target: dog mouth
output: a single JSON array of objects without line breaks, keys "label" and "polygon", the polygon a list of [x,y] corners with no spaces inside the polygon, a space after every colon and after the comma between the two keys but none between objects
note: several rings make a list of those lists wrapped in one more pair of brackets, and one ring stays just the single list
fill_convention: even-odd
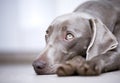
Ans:
[{"label": "dog mouth", "polygon": [[54,65],[48,65],[44,68],[43,69],[39,68],[37,68],[33,66],[34,69],[36,74],[39,75],[47,75],[56,74],[56,71],[59,66],[60,65],[56,64]]}]

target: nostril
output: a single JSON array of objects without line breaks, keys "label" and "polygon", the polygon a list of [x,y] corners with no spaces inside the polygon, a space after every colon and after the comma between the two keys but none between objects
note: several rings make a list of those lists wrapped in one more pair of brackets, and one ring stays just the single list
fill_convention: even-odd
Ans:
[{"label": "nostril", "polygon": [[45,62],[41,61],[37,63],[36,66],[37,69],[41,69],[45,68],[46,64]]},{"label": "nostril", "polygon": [[34,62],[33,63],[33,67],[36,69],[41,69],[45,68],[46,64],[46,62],[44,61],[36,61]]}]

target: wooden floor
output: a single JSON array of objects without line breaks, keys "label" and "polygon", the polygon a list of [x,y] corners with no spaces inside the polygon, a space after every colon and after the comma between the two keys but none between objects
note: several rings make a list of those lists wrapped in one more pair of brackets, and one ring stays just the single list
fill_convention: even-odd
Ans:
[{"label": "wooden floor", "polygon": [[39,76],[35,74],[33,69],[31,65],[32,64],[1,64],[0,67],[0,83],[120,83],[120,71],[117,71],[103,74],[99,76],[95,76],[89,77],[82,76],[66,77],[59,77],[55,75],[39,75]]}]

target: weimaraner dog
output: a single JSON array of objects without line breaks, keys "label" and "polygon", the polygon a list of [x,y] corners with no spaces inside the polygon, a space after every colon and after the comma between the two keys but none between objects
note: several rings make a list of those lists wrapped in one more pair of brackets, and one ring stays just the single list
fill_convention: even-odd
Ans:
[{"label": "weimaraner dog", "polygon": [[47,44],[45,48],[41,53],[39,57],[33,62],[33,66],[35,71],[38,75],[49,74],[53,74],[57,73],[59,75],[57,76],[77,75],[99,75],[102,73],[111,71],[118,70],[120,69],[120,0],[101,0],[97,1],[90,1],[86,2],[79,6],[71,13],[63,15],[58,17],[51,23],[46,32],[45,38]]}]

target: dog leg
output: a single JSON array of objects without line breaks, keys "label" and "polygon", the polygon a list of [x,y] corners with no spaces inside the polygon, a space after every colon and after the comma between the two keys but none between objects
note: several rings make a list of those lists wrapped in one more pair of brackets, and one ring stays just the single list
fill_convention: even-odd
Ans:
[{"label": "dog leg", "polygon": [[83,64],[77,67],[77,73],[80,75],[89,75],[87,76],[92,75],[99,75],[104,72],[110,72],[108,71],[118,70],[120,67],[120,55],[117,54],[119,53],[114,52],[110,51],[112,52],[108,52],[102,55],[97,56],[92,59],[89,61],[84,62]]}]

